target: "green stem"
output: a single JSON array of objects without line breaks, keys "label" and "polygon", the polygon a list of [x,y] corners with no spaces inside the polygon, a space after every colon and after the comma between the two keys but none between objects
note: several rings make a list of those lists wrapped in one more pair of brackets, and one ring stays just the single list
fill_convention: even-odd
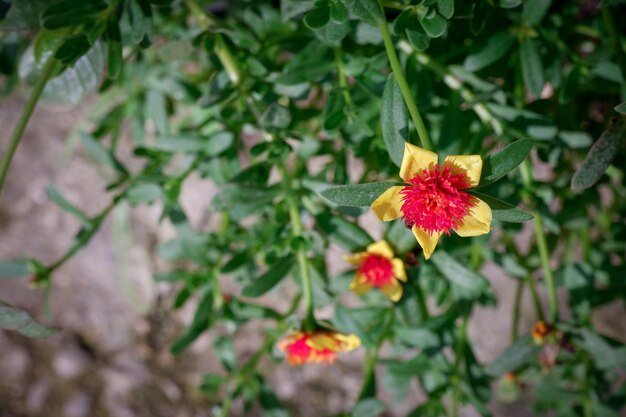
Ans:
[{"label": "green stem", "polygon": [[454,375],[453,376],[453,394],[451,412],[451,417],[458,417],[459,406],[461,401],[461,384],[460,386],[461,378],[461,365],[464,360],[465,342],[467,334],[467,329],[469,318],[469,314],[463,317],[463,321],[460,328],[455,351]]},{"label": "green stem", "polygon": [[58,62],[55,57],[50,57],[43,68],[42,72],[39,77],[19,119],[10,139],[9,144],[0,163],[0,193],[1,193],[6,176],[13,157],[26,127],[37,103],[43,91],[48,80],[54,72],[57,67]]},{"label": "green stem", "polygon": [[383,331],[375,346],[367,351],[364,366],[363,382],[360,391],[358,399],[361,400],[376,396],[376,376],[375,369],[381,347],[390,331],[394,321],[394,309],[387,310],[387,316]]},{"label": "green stem", "polygon": [[555,323],[559,321],[558,302],[554,280],[550,263],[550,256],[548,250],[544,232],[542,217],[537,210],[533,213],[535,217],[534,221],[536,240],[547,288],[551,323]]},{"label": "green stem", "polygon": [[[305,330],[311,331],[315,329],[316,323],[314,315],[314,302],[306,248],[302,242],[298,247],[296,255],[302,282],[303,292],[306,312],[304,324]],[[283,190],[288,207],[292,230],[294,237],[298,237],[302,235],[304,229],[301,221],[299,209],[297,203],[291,196],[291,190],[289,186],[289,176],[284,164],[281,161],[277,166],[282,179]]]},{"label": "green stem", "polygon": [[621,71],[622,78],[623,80],[623,84],[626,85],[626,54],[623,49],[619,39],[619,34],[616,28],[616,25],[612,14],[608,7],[602,7],[602,13],[604,22],[609,35],[610,41],[615,54],[616,59]]},{"label": "green stem", "polygon": [[422,147],[428,150],[434,150],[427,131],[417,106],[413,98],[396,53],[394,44],[387,26],[387,22],[379,25],[387,54],[393,73],[406,103],[407,107],[415,125]]},{"label": "green stem", "polygon": [[430,315],[428,309],[426,298],[422,289],[419,282],[415,281],[414,287],[416,294],[418,307],[420,310],[421,320],[424,321],[430,318]]},{"label": "green stem", "polygon": [[345,103],[351,108],[353,106],[353,102],[350,93],[349,94],[347,79],[345,71],[344,64],[343,50],[340,48],[334,48],[335,62],[337,66],[337,69],[339,81],[339,85],[341,88]]},{"label": "green stem", "polygon": [[513,310],[513,316],[511,334],[511,342],[514,342],[518,337],[519,333],[519,329],[522,295],[523,297],[524,282],[518,279],[516,287]]}]

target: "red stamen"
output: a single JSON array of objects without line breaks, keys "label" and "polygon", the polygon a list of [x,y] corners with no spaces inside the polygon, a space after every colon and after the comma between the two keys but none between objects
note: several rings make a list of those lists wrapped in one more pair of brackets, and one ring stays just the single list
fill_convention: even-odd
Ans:
[{"label": "red stamen", "polygon": [[366,281],[373,286],[379,288],[393,280],[394,278],[391,261],[379,255],[373,254],[369,254],[363,261],[358,270],[359,273],[363,275]]},{"label": "red stamen", "polygon": [[407,227],[411,227],[415,224],[431,235],[436,232],[443,232],[449,235],[449,231],[463,224],[463,219],[472,207],[471,196],[462,190],[468,188],[470,183],[466,174],[453,174],[447,165],[441,172],[437,164],[433,170],[424,169],[421,176],[417,175],[406,182],[412,185],[407,186],[401,191],[403,203],[401,209]]}]

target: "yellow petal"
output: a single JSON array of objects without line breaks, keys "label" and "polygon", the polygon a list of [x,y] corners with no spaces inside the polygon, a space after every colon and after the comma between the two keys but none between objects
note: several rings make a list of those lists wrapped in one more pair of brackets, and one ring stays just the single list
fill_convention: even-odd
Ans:
[{"label": "yellow petal", "polygon": [[339,346],[337,341],[333,334],[324,332],[316,332],[307,339],[306,344],[312,348],[317,350],[321,350],[328,349],[332,351],[337,351]]},{"label": "yellow petal", "polygon": [[366,293],[371,290],[372,286],[372,285],[366,282],[364,278],[361,274],[357,274],[354,279],[350,284],[350,290],[351,290],[358,295],[362,295]]},{"label": "yellow petal", "polygon": [[369,245],[368,245],[366,250],[370,254],[378,255],[390,260],[392,259],[394,255],[393,251],[387,242],[382,240]]},{"label": "yellow petal", "polygon": [[492,213],[490,206],[482,200],[474,197],[471,201],[473,205],[468,215],[463,218],[463,224],[454,229],[458,235],[464,237],[477,236],[489,233],[491,229]]},{"label": "yellow petal", "polygon": [[435,153],[407,143],[406,142],[399,176],[405,181],[407,181],[413,178],[417,175],[421,175],[424,169],[433,169],[438,162],[438,157]]},{"label": "yellow petal", "polygon": [[403,291],[402,287],[396,279],[394,279],[380,287],[381,292],[383,292],[388,298],[394,302],[397,302],[401,298]]},{"label": "yellow petal", "polygon": [[443,165],[443,167],[450,167],[453,174],[465,174],[469,179],[470,187],[474,187],[479,184],[483,163],[482,158],[478,155],[450,155],[445,158]]},{"label": "yellow petal", "polygon": [[360,266],[364,259],[368,254],[367,252],[358,252],[360,253],[355,253],[350,255],[346,255],[342,258],[348,263],[356,267]]},{"label": "yellow petal", "polygon": [[434,251],[439,239],[443,232],[435,232],[431,235],[422,229],[414,225],[412,229],[414,235],[422,248],[424,253],[425,259],[429,259]]},{"label": "yellow petal", "polygon": [[393,275],[399,280],[405,282],[407,281],[407,277],[403,261],[397,258],[391,259]]},{"label": "yellow petal", "polygon": [[340,342],[340,351],[347,352],[353,350],[361,346],[361,341],[359,337],[354,334],[349,334],[347,335],[339,333],[335,333],[334,338]]},{"label": "yellow petal", "polygon": [[394,220],[402,216],[401,210],[402,202],[402,196],[400,193],[404,187],[400,186],[392,186],[383,193],[372,203],[371,207],[379,220],[384,221],[389,221]]}]

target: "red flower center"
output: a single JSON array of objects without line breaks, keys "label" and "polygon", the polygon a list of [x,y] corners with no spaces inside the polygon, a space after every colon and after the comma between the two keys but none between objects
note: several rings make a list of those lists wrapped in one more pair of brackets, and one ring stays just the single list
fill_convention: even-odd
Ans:
[{"label": "red flower center", "polygon": [[378,288],[390,282],[394,278],[391,261],[382,256],[374,254],[369,254],[363,261],[357,271],[365,277],[366,282]]},{"label": "red flower center", "polygon": [[318,362],[325,363],[331,363],[335,361],[336,353],[329,349],[318,350],[311,347],[306,343],[309,338],[309,335],[305,335],[287,346],[286,350],[288,362],[293,365],[298,365],[306,363]]},{"label": "red flower center", "polygon": [[453,174],[449,167],[445,167],[440,172],[438,164],[433,170],[424,169],[422,175],[417,175],[406,182],[412,185],[407,186],[401,191],[403,203],[401,209],[407,227],[411,227],[415,224],[429,234],[442,231],[449,235],[450,229],[454,229],[463,223],[463,219],[472,207],[471,196],[460,190],[468,188],[470,183],[466,174]]}]

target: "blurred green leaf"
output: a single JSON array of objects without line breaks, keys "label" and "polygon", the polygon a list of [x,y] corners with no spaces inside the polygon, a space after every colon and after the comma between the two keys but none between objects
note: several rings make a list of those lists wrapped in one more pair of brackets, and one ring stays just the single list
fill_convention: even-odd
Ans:
[{"label": "blurred green leaf", "polygon": [[472,271],[465,266],[458,262],[443,250],[436,250],[431,259],[432,262],[446,279],[453,284],[462,288],[465,292],[461,294],[461,298],[474,298],[482,294],[485,290],[489,288],[489,283],[484,277]]},{"label": "blurred green leaf", "polygon": [[188,133],[176,135],[169,135],[157,137],[154,143],[154,148],[158,150],[169,152],[203,152],[212,156],[218,155],[230,147],[234,140],[232,133],[228,132],[222,132],[210,138],[206,138],[195,134]]},{"label": "blurred green leaf", "polygon": [[310,29],[317,29],[322,27],[327,24],[330,18],[330,12],[329,8],[325,5],[314,8],[304,16],[303,21]]},{"label": "blurred green leaf", "polygon": [[616,112],[626,115],[626,102],[624,103],[622,103],[614,108]]},{"label": "blurred green leaf", "polygon": [[15,278],[32,275],[34,271],[31,267],[31,261],[27,260],[14,260],[12,261],[0,261],[0,278]]},{"label": "blurred green leaf", "polygon": [[511,33],[507,31],[496,33],[475,48],[472,49],[472,53],[466,57],[463,66],[469,71],[477,71],[490,65],[502,58],[510,51],[516,40],[515,36]]},{"label": "blurred green leaf", "polygon": [[214,297],[213,292],[213,284],[209,283],[202,288],[198,305],[191,324],[185,333],[172,344],[170,351],[174,354],[179,354],[197,339],[209,326],[212,314]]},{"label": "blurred green leaf", "polygon": [[65,199],[60,193],[52,184],[47,187],[47,193],[50,199],[62,209],[73,215],[79,219],[83,224],[87,225],[91,223],[91,219],[81,210]]},{"label": "blurred green leaf", "polygon": [[335,242],[346,249],[352,252],[362,250],[373,241],[369,234],[357,224],[348,221],[338,216],[334,216],[326,214],[322,214],[316,218],[316,222],[319,227],[323,231]]},{"label": "blurred green leaf", "polygon": [[534,96],[539,97],[544,88],[545,80],[543,66],[535,39],[525,38],[521,40],[520,51],[520,57],[523,81],[527,88]]},{"label": "blurred green leaf", "polygon": [[530,26],[538,25],[547,12],[551,5],[552,0],[525,0],[522,12],[522,21],[525,25]]},{"label": "blurred green leaf", "polygon": [[383,11],[376,0],[341,0],[350,12],[360,20],[373,26],[377,26],[386,22]]},{"label": "blurred green leaf", "polygon": [[291,256],[287,256],[276,261],[269,270],[257,278],[243,288],[241,294],[246,297],[258,297],[264,294],[273,288],[286,277],[293,266],[294,262],[294,258]]},{"label": "blurred green leaf", "polygon": [[384,141],[391,160],[399,167],[402,162],[405,144],[408,140],[408,118],[407,109],[402,94],[393,74],[388,75],[382,98],[380,122]]},{"label": "blurred green leaf", "polygon": [[133,184],[127,191],[126,195],[128,200],[132,204],[138,204],[153,203],[151,202],[162,200],[164,196],[162,188],[158,184],[152,183]]},{"label": "blurred green leaf", "polygon": [[368,398],[358,402],[355,407],[352,413],[352,417],[375,417],[381,415],[387,408],[385,404],[381,401],[377,399],[373,398]]},{"label": "blurred green leaf", "polygon": [[594,185],[603,175],[613,160],[618,150],[620,144],[626,133],[626,122],[622,119],[612,119],[610,124],[591,148],[582,164],[574,174],[571,181],[571,190],[578,191],[586,189]]},{"label": "blurred green leaf", "polygon": [[68,0],[64,0],[48,6],[41,16],[41,23],[44,28],[49,30],[53,30],[65,27],[91,23],[91,22],[99,17],[101,12],[107,8],[107,4],[101,0],[86,0],[82,1]]},{"label": "blurred green leaf", "polygon": [[281,14],[282,21],[286,21],[291,19],[294,17],[304,13],[308,11],[314,7],[314,0],[283,0],[280,2]]},{"label": "blurred green leaf", "polygon": [[527,364],[532,361],[536,361],[540,350],[540,347],[533,344],[532,338],[528,335],[518,339],[511,345],[494,361],[486,368],[487,374],[494,377],[498,377],[510,372],[516,371]]},{"label": "blurred green leaf", "polygon": [[24,336],[32,338],[44,338],[56,333],[61,329],[44,325],[37,322],[27,313],[8,304],[0,300],[0,329],[11,330],[16,331]]}]

